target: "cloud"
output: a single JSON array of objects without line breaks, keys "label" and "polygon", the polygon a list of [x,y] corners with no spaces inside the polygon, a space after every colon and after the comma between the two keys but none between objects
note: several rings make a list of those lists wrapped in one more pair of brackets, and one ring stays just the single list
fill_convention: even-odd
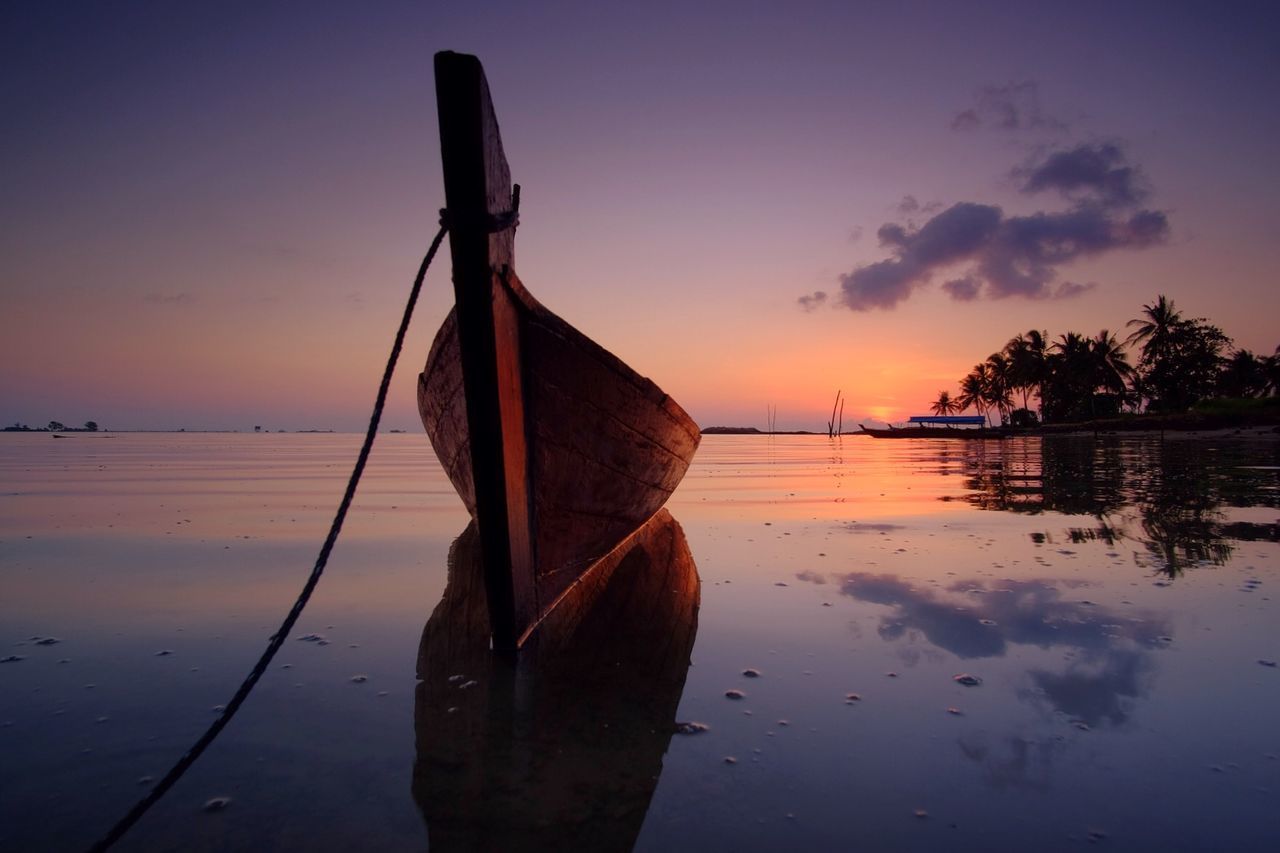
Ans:
[{"label": "cloud", "polygon": [[1065,281],[1060,283],[1054,292],[1053,298],[1060,299],[1071,298],[1092,290],[1097,287],[1097,282],[1080,283]]},{"label": "cloud", "polygon": [[797,300],[797,302],[805,312],[811,312],[815,310],[827,301],[828,295],[823,291],[816,291],[813,293],[800,296]]},{"label": "cloud", "polygon": [[986,128],[1005,132],[1024,131],[1039,131],[1062,132],[1067,130],[1066,124],[1044,112],[1040,104],[1038,84],[1032,80],[1000,86],[987,86],[979,91],[974,105],[957,113],[953,118],[950,125],[952,130],[963,132]]},{"label": "cloud", "polygon": [[855,226],[850,232],[847,241],[850,245],[855,244],[860,240],[865,230],[859,226]]},{"label": "cloud", "polygon": [[1098,204],[1110,208],[1133,207],[1145,200],[1149,194],[1145,178],[1137,167],[1129,165],[1122,149],[1115,143],[1082,144],[1070,149],[1055,151],[1038,162],[1014,171],[1014,175],[1023,179],[1022,192],[1030,194],[1051,190],[1057,191],[1073,201]]},{"label": "cloud", "polygon": [[977,298],[980,294],[982,282],[973,276],[966,276],[945,282],[942,287],[955,301],[971,301]]},{"label": "cloud", "polygon": [[[1137,207],[1149,195],[1140,169],[1129,164],[1123,150],[1116,143],[1096,143],[1050,152],[1015,171],[1025,194],[1052,192],[1070,203],[1066,210],[1007,216],[999,206],[961,201],[933,215],[919,227],[890,222],[877,229],[878,243],[892,255],[839,276],[841,291],[836,303],[855,311],[892,308],[932,281],[935,274],[960,264],[968,267],[942,285],[944,292],[959,301],[1017,296],[1038,299],[1075,297],[1096,286],[1058,280],[1059,266],[1120,249],[1144,249],[1167,242],[1170,224],[1165,212]],[[899,205],[899,210],[921,208],[909,195]],[[808,311],[817,305],[801,301]]]}]

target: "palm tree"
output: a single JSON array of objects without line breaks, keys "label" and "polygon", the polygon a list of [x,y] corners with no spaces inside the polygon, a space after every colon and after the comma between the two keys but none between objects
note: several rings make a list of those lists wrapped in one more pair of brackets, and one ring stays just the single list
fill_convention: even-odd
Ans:
[{"label": "palm tree", "polygon": [[1012,398],[1011,367],[1009,359],[1002,353],[992,353],[984,364],[987,370],[984,394],[985,403],[996,409],[1003,421],[1007,421],[1007,414],[1012,408]]},{"label": "palm tree", "polygon": [[984,383],[985,365],[980,364],[960,381],[960,394],[955,401],[961,411],[971,408],[975,408],[979,415],[985,415]]},{"label": "palm tree", "polygon": [[1125,347],[1108,329],[1103,329],[1089,343],[1095,374],[1095,388],[1101,388],[1106,392],[1123,396],[1129,381],[1134,373],[1134,367],[1128,363]]},{"label": "palm tree", "polygon": [[1010,388],[1022,391],[1023,409],[1029,409],[1029,393],[1033,391],[1040,397],[1045,376],[1046,362],[1046,333],[1034,329],[1010,339],[1003,351],[1010,362]]},{"label": "palm tree", "polygon": [[1084,402],[1096,386],[1090,348],[1090,340],[1077,332],[1066,332],[1049,348],[1053,351],[1046,357],[1046,377],[1043,387],[1043,403],[1046,419],[1056,420],[1078,418],[1084,414]]},{"label": "palm tree", "polygon": [[1264,360],[1264,371],[1267,381],[1267,386],[1268,390],[1271,394],[1280,395],[1280,346],[1277,346],[1273,355],[1268,357]]},{"label": "palm tree", "polygon": [[946,416],[960,411],[958,401],[952,398],[947,390],[943,390],[939,392],[937,400],[931,404],[931,411],[938,416]]},{"label": "palm tree", "polygon": [[1177,311],[1172,300],[1161,294],[1152,305],[1143,305],[1143,313],[1145,320],[1141,317],[1130,320],[1126,325],[1135,329],[1126,339],[1125,343],[1130,345],[1141,342],[1144,358],[1155,358],[1166,349],[1172,332],[1182,321],[1181,313]]},{"label": "palm tree", "polygon": [[1217,379],[1217,392],[1223,396],[1249,398],[1265,395],[1269,384],[1267,375],[1268,357],[1258,358],[1249,350],[1243,349],[1237,351],[1228,359],[1224,363]]}]

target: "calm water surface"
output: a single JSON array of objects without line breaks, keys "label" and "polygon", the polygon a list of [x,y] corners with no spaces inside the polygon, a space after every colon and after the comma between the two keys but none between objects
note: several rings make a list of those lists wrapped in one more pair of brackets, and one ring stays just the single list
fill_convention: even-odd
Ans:
[{"label": "calm water surface", "polygon": [[[708,436],[670,507],[702,579],[697,617],[673,616],[692,643],[692,666],[646,667],[647,656],[618,640],[627,678],[587,676],[588,687],[524,672],[514,682],[515,719],[500,744],[476,721],[500,715],[496,680],[467,691],[443,675],[459,663],[418,664],[439,657],[447,606],[422,638],[446,586],[450,545],[466,528],[467,516],[421,435],[381,436],[345,531],[295,636],[320,635],[324,642],[290,639],[244,709],[206,756],[132,832],[120,849],[483,849],[498,843],[472,833],[511,820],[522,797],[565,821],[527,836],[548,844],[648,849],[1076,850],[1090,841],[1126,850],[1271,850],[1280,834],[1280,620],[1280,443],[1275,436],[1053,438],[969,443]],[[202,731],[251,665],[307,575],[357,450],[359,437],[339,435],[77,435],[0,435],[0,818],[0,850],[79,850],[104,831]],[[652,623],[632,612],[596,621],[653,645]],[[219,795],[232,798],[225,811],[205,814],[201,805]],[[671,734],[675,721],[706,724],[698,734]]]}]

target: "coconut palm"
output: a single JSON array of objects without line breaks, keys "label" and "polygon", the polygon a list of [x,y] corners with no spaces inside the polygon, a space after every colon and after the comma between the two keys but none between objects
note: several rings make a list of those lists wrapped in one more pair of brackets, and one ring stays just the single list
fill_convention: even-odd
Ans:
[{"label": "coconut palm", "polygon": [[941,416],[945,416],[953,414],[960,410],[957,400],[953,399],[947,390],[943,390],[939,392],[937,400],[931,404],[930,410],[936,415]]},{"label": "coconut palm", "polygon": [[1144,358],[1154,358],[1167,349],[1171,333],[1183,320],[1181,313],[1177,311],[1172,300],[1161,294],[1151,305],[1142,305],[1143,316],[1129,321],[1125,327],[1133,327],[1134,331],[1126,338],[1125,344],[1141,344]]},{"label": "coconut palm", "polygon": [[1049,347],[1050,352],[1046,357],[1046,377],[1042,386],[1042,403],[1046,420],[1058,420],[1079,418],[1086,414],[1086,398],[1091,395],[1094,387],[1094,373],[1089,339],[1077,332],[1066,332]]},{"label": "coconut palm", "polygon": [[986,402],[984,397],[985,383],[984,376],[986,372],[986,366],[980,363],[967,375],[960,381],[960,395],[955,399],[960,412],[973,407],[980,415],[985,415]]},{"label": "coconut palm", "polygon": [[1269,359],[1256,357],[1251,351],[1242,349],[1234,352],[1232,356],[1224,361],[1217,382],[1217,393],[1227,397],[1255,397],[1265,395],[1269,383],[1266,372]]},{"label": "coconut palm", "polygon": [[1134,367],[1128,363],[1124,345],[1108,329],[1103,329],[1089,343],[1095,374],[1095,388],[1102,388],[1105,392],[1123,395],[1126,385],[1134,373]]},{"label": "coconut palm", "polygon": [[1274,354],[1265,359],[1264,367],[1264,371],[1267,381],[1267,388],[1270,394],[1280,395],[1280,346],[1277,346]]},{"label": "coconut palm", "polygon": [[1004,348],[1004,352],[1010,362],[1010,388],[1021,392],[1024,409],[1029,409],[1029,397],[1032,392],[1039,398],[1046,375],[1046,341],[1047,333],[1033,329],[1011,339]]},{"label": "coconut palm", "polygon": [[1008,413],[1012,410],[1012,374],[1010,360],[1002,353],[992,353],[985,362],[986,374],[984,393],[985,402],[999,413],[1002,421],[1006,421]]}]

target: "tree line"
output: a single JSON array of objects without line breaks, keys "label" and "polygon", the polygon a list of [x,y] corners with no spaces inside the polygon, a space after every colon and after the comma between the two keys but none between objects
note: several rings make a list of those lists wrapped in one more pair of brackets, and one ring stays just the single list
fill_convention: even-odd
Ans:
[{"label": "tree line", "polygon": [[1141,315],[1125,324],[1131,331],[1123,341],[1106,328],[1093,337],[1070,330],[1051,342],[1047,332],[1032,329],[1015,337],[960,379],[958,396],[942,390],[930,408],[937,415],[949,415],[972,409],[982,416],[994,415],[1003,424],[1023,426],[1041,422],[1072,422],[1116,416],[1123,412],[1179,413],[1211,398],[1256,398],[1280,394],[1280,345],[1272,355],[1262,356],[1235,347],[1232,339],[1205,318],[1185,318],[1168,297],[1160,295],[1152,304],[1142,306]]},{"label": "tree line", "polygon": [[86,422],[82,428],[68,427],[61,422],[56,420],[52,420],[44,427],[39,427],[33,428],[26,424],[16,422],[11,426],[3,427],[4,431],[13,431],[17,432],[36,431],[58,432],[63,431],[84,431],[95,432],[99,430],[99,426],[97,422],[91,420]]}]

